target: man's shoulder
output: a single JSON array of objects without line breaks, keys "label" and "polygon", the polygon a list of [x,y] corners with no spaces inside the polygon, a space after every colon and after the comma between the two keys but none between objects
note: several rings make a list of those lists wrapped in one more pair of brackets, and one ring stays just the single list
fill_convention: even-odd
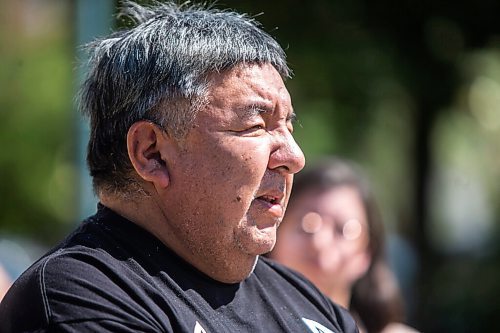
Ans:
[{"label": "man's shoulder", "polygon": [[79,314],[89,317],[102,317],[98,306],[92,306],[92,304],[113,304],[109,301],[112,296],[121,297],[126,294],[119,285],[122,276],[131,270],[128,266],[127,252],[116,240],[111,233],[106,231],[106,226],[89,218],[64,240],[32,265],[15,281],[4,298],[0,306],[0,331],[30,331],[46,327],[55,321],[59,323],[70,319],[69,314]]},{"label": "man's shoulder", "polygon": [[[260,258],[255,271],[257,277],[269,284],[267,290],[273,294],[272,298],[279,299],[291,299],[291,302],[296,302],[297,308],[304,313],[302,320],[313,332],[320,331],[328,332],[323,325],[315,321],[315,312],[323,316],[332,320],[333,326],[341,332],[357,332],[356,325],[352,317],[346,309],[333,302],[325,295],[311,282],[301,274],[269,258],[263,257]],[[313,310],[307,312],[308,308]]]},{"label": "man's shoulder", "polygon": [[58,249],[45,255],[29,267],[14,283],[6,296],[7,301],[10,294],[15,295],[16,300],[21,300],[25,298],[18,295],[29,295],[30,300],[41,298],[46,298],[48,293],[55,289],[72,288],[75,279],[86,279],[90,281],[98,277],[92,273],[93,268],[98,267],[97,263],[105,261],[106,254],[98,250],[81,247],[76,247],[68,249],[64,248]]},{"label": "man's shoulder", "polygon": [[40,260],[32,266],[20,276],[10,288],[0,304],[0,331],[4,331],[9,332],[21,327],[26,331],[37,328],[44,327],[48,324],[48,317],[47,308],[44,299],[41,277],[40,271],[43,267],[44,261]]},{"label": "man's shoulder", "polygon": [[57,289],[60,294],[63,294],[65,289],[71,288],[69,283],[67,277],[78,273],[74,268],[79,265],[72,265],[63,250],[58,250],[43,257],[36,262],[30,267],[15,281],[2,301],[0,305],[0,329],[8,331],[29,331],[38,329],[49,326],[51,310],[48,292],[52,292]]},{"label": "man's shoulder", "polygon": [[266,257],[261,257],[256,267],[256,274],[260,275],[269,276],[274,276],[274,279],[279,279],[281,283],[287,283],[298,289],[301,292],[311,294],[316,296],[323,301],[330,303],[328,299],[319,290],[319,289],[300,273],[283,265],[280,263]]},{"label": "man's shoulder", "polygon": [[45,256],[35,263],[17,279],[5,297],[0,307],[0,322],[6,321],[0,325],[0,332],[6,326],[7,331],[30,331],[61,324],[74,322],[111,321],[119,321],[134,314],[128,308],[131,303],[133,291],[138,282],[131,275],[131,268],[127,266],[127,260],[120,260],[102,249],[79,246],[63,247]]}]

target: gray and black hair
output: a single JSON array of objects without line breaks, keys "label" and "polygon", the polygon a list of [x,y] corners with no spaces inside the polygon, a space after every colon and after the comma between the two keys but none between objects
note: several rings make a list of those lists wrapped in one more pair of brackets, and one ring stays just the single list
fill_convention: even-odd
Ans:
[{"label": "gray and black hair", "polygon": [[181,138],[186,134],[195,118],[197,112],[207,99],[208,78],[210,74],[221,72],[241,64],[272,64],[284,79],[292,75],[287,65],[285,53],[275,39],[261,29],[260,24],[254,19],[246,15],[207,6],[156,2],[149,6],[142,6],[126,0],[123,5],[120,16],[128,17],[134,23],[134,27],[122,30],[89,44],[89,73],[80,91],[80,106],[82,113],[90,118],[90,136],[87,159],[95,191],[126,195],[133,189],[132,167],[127,153],[126,136],[131,125],[140,120],[150,120],[158,124],[172,137]]}]

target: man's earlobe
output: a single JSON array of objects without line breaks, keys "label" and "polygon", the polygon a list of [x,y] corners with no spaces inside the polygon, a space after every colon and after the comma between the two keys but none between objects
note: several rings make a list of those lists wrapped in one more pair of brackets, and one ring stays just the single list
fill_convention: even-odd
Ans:
[{"label": "man's earlobe", "polygon": [[160,141],[164,139],[162,130],[156,125],[148,121],[140,121],[133,124],[129,129],[127,135],[127,148],[129,157],[132,164],[139,177],[157,187],[161,188],[165,188],[169,185],[170,181],[166,160],[165,152],[162,152],[160,148],[161,146]]}]

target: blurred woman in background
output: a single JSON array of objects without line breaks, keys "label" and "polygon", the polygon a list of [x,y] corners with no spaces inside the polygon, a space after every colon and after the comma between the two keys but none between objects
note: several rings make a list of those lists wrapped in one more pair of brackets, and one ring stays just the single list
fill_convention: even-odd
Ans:
[{"label": "blurred woman in background", "polygon": [[351,162],[335,158],[331,158],[297,175],[285,217],[278,231],[277,245],[268,256],[302,273],[335,302],[349,309],[357,320],[362,332],[417,332],[402,324],[404,318],[403,303],[396,278],[388,266],[384,252],[384,230],[369,185],[357,167]]}]

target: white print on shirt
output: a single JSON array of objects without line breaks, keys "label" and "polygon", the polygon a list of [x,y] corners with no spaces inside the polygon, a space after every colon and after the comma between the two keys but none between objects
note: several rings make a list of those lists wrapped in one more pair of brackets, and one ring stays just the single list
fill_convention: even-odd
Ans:
[{"label": "white print on shirt", "polygon": [[194,328],[194,333],[207,333],[206,331],[197,320]]},{"label": "white print on shirt", "polygon": [[318,333],[334,333],[333,331],[320,324],[315,321],[308,319],[307,319],[303,317],[302,320],[311,331],[311,332]]}]

